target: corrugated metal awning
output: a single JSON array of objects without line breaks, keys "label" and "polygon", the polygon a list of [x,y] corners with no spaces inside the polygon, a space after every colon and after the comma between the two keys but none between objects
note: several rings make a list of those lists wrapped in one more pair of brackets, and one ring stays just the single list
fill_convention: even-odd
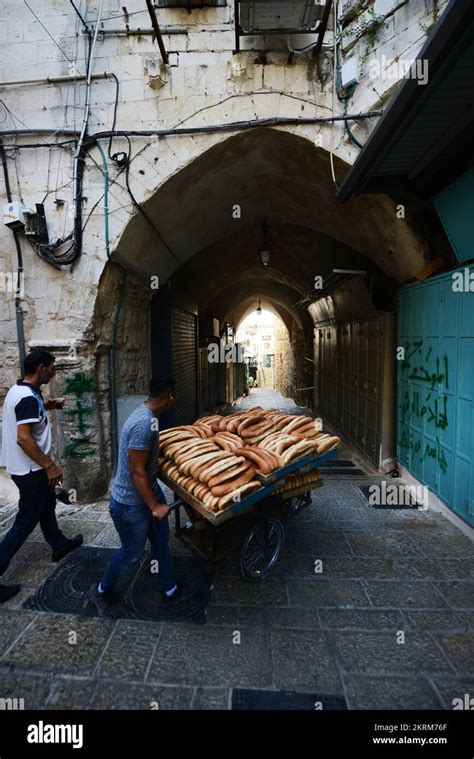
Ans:
[{"label": "corrugated metal awning", "polygon": [[437,25],[417,57],[420,75],[423,71],[427,74],[427,84],[420,84],[413,75],[403,80],[399,90],[339,189],[338,196],[343,202],[355,194],[366,192],[406,192],[421,197],[430,197],[453,180],[474,163],[474,152],[472,148],[472,131],[474,122],[474,3],[461,0],[451,0]]}]

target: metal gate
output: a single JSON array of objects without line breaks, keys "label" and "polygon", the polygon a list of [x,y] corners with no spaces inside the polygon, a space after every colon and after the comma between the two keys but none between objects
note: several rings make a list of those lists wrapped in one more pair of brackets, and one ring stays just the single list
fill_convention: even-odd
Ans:
[{"label": "metal gate", "polygon": [[198,356],[197,325],[197,319],[196,315],[177,307],[172,307],[172,353],[173,373],[176,383],[176,402],[173,408],[174,424],[178,425],[192,423],[198,417],[198,371],[197,360]]},{"label": "metal gate", "polygon": [[474,295],[470,291],[453,291],[453,275],[455,271],[434,278],[425,283],[405,286],[399,292],[399,324],[398,345],[405,349],[405,359],[398,361],[398,408],[397,415],[399,460],[419,481],[426,485],[435,493],[458,515],[473,526],[474,511]]},{"label": "metal gate", "polygon": [[315,407],[377,467],[385,460],[390,460],[395,454],[394,426],[395,422],[395,366],[388,359],[393,353],[394,319],[392,314],[381,313],[371,318],[315,328]]}]

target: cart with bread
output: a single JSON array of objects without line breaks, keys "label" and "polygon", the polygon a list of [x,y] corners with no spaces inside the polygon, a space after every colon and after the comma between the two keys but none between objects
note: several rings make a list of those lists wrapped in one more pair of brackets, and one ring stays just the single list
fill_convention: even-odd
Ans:
[{"label": "cart with bread", "polygon": [[[160,434],[159,478],[176,495],[172,507],[175,512],[176,537],[193,552],[213,565],[222,558],[233,557],[244,580],[253,581],[266,577],[278,561],[283,547],[285,535],[284,521],[311,505],[311,492],[324,484],[319,468],[322,463],[336,454],[341,439],[322,432],[318,421],[306,416],[287,414],[275,410],[255,408],[226,415],[214,415],[200,418],[193,424],[170,428]],[[183,519],[182,509],[187,518]]]}]

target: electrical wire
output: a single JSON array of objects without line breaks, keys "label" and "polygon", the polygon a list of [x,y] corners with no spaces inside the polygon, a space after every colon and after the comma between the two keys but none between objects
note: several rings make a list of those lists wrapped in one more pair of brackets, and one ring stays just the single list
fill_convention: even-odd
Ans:
[{"label": "electrical wire", "polygon": [[[15,293],[15,309],[17,336],[19,353],[20,365],[23,366],[26,352],[25,345],[24,322],[24,316],[21,304],[21,285],[24,272],[22,251],[18,232],[14,227],[11,231],[14,239],[17,255],[17,279]],[[12,203],[12,197],[9,179],[8,167],[2,139],[0,135],[0,156],[2,164],[5,186],[6,195],[8,203]]]},{"label": "electrical wire", "polygon": [[[8,113],[16,129],[17,126],[17,122],[21,124],[23,128],[32,134],[37,136],[37,132],[29,127],[26,123],[23,122],[21,118],[10,109],[4,101],[3,99],[0,99],[0,102],[4,107]],[[58,132],[62,129],[60,127],[50,133],[52,137]],[[47,145],[46,141],[42,141],[40,137],[41,142],[45,145]]]},{"label": "electrical wire", "polygon": [[[62,237],[53,243],[43,244],[36,244],[30,241],[31,246],[38,256],[45,260],[56,267],[68,265],[74,262],[75,240],[74,233],[65,234],[65,229],[67,220],[67,216],[65,213],[64,221],[64,225]],[[49,148],[48,174],[48,182],[47,191],[43,201],[54,192],[56,197],[59,190],[75,182],[73,179],[60,185],[59,181],[62,153],[59,154],[56,176],[55,189],[50,191],[49,188],[49,179],[51,155],[51,147],[62,146],[69,151],[74,148],[74,154],[75,156],[78,141],[73,139],[56,143],[49,143],[43,142],[44,146]],[[76,98],[76,94],[77,80],[75,79],[68,83],[66,94],[66,99],[63,123],[63,129],[67,121],[67,117],[71,87],[73,85],[74,102]],[[75,28],[76,36],[76,42],[73,56],[75,60],[68,59],[77,71],[76,63],[78,52],[78,19],[76,18]],[[71,240],[73,241],[71,246],[63,253],[58,252],[61,247]],[[24,146],[19,144],[18,151]],[[81,182],[82,180],[82,173],[83,167],[81,167]]]},{"label": "electrical wire", "polygon": [[131,189],[129,181],[129,171],[131,159],[131,143],[128,135],[124,135],[127,141],[129,150],[125,173],[125,179],[128,192],[136,208],[143,216],[154,231],[157,236],[179,265],[182,263],[177,257],[166,241],[164,239],[152,220],[147,213],[136,199]]},{"label": "electrical wire", "polygon": [[234,98],[254,96],[255,95],[267,95],[276,94],[312,105],[327,110],[331,110],[329,106],[323,105],[310,99],[288,93],[278,90],[267,89],[265,90],[234,94],[227,97],[210,105],[204,106],[175,124],[173,129],[179,126],[195,116],[205,111],[218,106]]},{"label": "electrical wire", "polygon": [[91,95],[91,78],[94,60],[94,53],[98,35],[104,0],[100,0],[97,22],[95,28],[90,48],[88,61],[86,81],[86,97],[81,132],[78,141],[74,158],[73,173],[74,186],[73,201],[75,209],[75,230],[74,234],[76,247],[76,256],[80,254],[82,224],[81,224],[79,208],[82,200],[81,191],[81,186],[79,182],[79,162],[84,163],[83,146],[84,140],[88,123]]},{"label": "electrical wire", "polygon": [[[311,125],[321,123],[327,123],[350,120],[358,121],[383,115],[383,110],[374,110],[363,113],[333,116],[329,117],[272,117],[264,119],[258,119],[195,127],[191,127],[180,129],[167,128],[161,129],[137,130],[116,130],[113,134],[109,130],[91,134],[85,141],[84,146],[92,145],[98,139],[107,138],[112,134],[115,137],[161,137],[206,134],[224,132],[229,132],[260,127],[271,127],[283,125]],[[152,143],[148,143],[143,150]]]},{"label": "electrical wire", "polygon": [[73,138],[72,139],[55,143],[41,142],[43,143],[15,144],[11,144],[5,145],[5,148],[13,151],[18,152],[23,149],[53,148],[64,147],[68,145],[74,144],[78,141]]},{"label": "electrical wire", "polygon": [[[69,82],[67,86],[66,95],[66,99],[64,111],[63,127],[65,129],[68,118],[68,114],[69,98],[71,90],[71,82]],[[76,65],[78,54],[79,45],[78,36],[78,19],[76,18],[75,30],[76,40],[73,58],[74,56],[74,69],[76,69]],[[58,188],[60,171],[62,160],[62,152],[59,152],[58,163],[56,175],[56,186]],[[73,102],[75,107],[76,97],[77,79],[73,79]],[[74,127],[75,129],[75,109],[73,106]],[[63,237],[65,234],[65,226],[64,224]],[[51,157],[51,150],[50,155]]]},{"label": "electrical wire", "polygon": [[[110,192],[110,188],[117,184],[124,193],[128,189],[118,182],[118,178],[125,172],[126,168],[124,166],[117,174],[115,178],[109,181],[109,176],[107,171],[107,191]],[[98,199],[89,212],[87,217],[83,225],[82,229],[83,233],[87,225],[96,208],[103,198],[105,193],[103,193]],[[95,159],[88,149],[87,154],[98,170],[106,177],[106,173],[103,168]],[[116,208],[112,211],[108,210],[108,216],[114,213],[120,208]],[[98,141],[97,145],[100,151],[102,149]],[[115,200],[119,199],[114,195]],[[128,204],[133,207],[133,203]],[[126,205],[120,207],[127,207]]]},{"label": "electrical wire", "polygon": [[[38,254],[54,266],[59,267],[72,265],[80,257],[82,246],[82,185],[85,162],[85,151],[83,146],[89,117],[91,92],[91,81],[95,47],[99,31],[100,19],[103,7],[103,0],[100,0],[98,14],[99,22],[96,27],[93,38],[89,38],[89,45],[86,80],[86,94],[81,131],[75,149],[73,163],[73,198],[74,216],[73,231],[66,236],[58,240],[54,244],[38,246]],[[72,243],[65,252],[59,254],[57,251],[72,239]]]},{"label": "electrical wire", "polygon": [[17,159],[16,161],[14,157],[13,161],[15,172],[17,184],[18,194],[20,201],[23,207],[25,205],[24,202],[21,189],[19,176]]},{"label": "electrical wire", "polygon": [[[116,90],[114,108],[113,117],[112,132],[115,130],[117,114],[118,103],[119,97],[119,81],[116,75],[113,73],[110,75],[114,78],[116,85]],[[108,154],[110,159],[112,159],[111,149],[113,136],[111,135],[109,140],[108,149]]]},{"label": "electrical wire", "polygon": [[74,0],[70,0],[70,3],[82,23],[84,27],[90,35],[90,31],[88,26],[81,14],[80,12],[73,1]]},{"label": "electrical wire", "polygon": [[[336,62],[337,54],[337,18],[338,14],[337,12],[338,0],[333,0],[334,28],[333,34],[334,38],[333,78],[332,97],[332,112],[334,116],[335,110],[336,77],[336,70],[337,66]],[[337,191],[339,189],[335,175],[334,160],[334,120],[331,124],[330,141],[330,147],[329,152],[331,172],[333,183]]]},{"label": "electrical wire", "polygon": [[49,148],[48,155],[48,162],[47,173],[46,184],[47,184],[45,197],[44,195],[42,202],[44,204],[45,201],[49,194],[50,181],[51,165],[52,152]]},{"label": "electrical wire", "polygon": [[[113,15],[101,18],[103,22],[119,18],[124,18],[126,14],[122,13],[121,14]],[[139,15],[145,13],[148,15],[148,11],[149,10],[146,9],[137,11],[129,12],[127,13],[128,17],[133,17],[131,16]]]},{"label": "electrical wire", "polygon": [[[347,88],[344,94],[341,94],[342,87],[341,72],[340,47],[338,42],[335,47],[335,59],[334,63],[336,71],[336,93],[338,98],[343,104],[343,112],[346,116],[349,101],[352,97],[357,86],[357,82]],[[361,149],[365,146],[360,143],[354,135],[346,119],[344,126],[347,133],[352,144]],[[340,40],[342,37],[342,31],[339,38]],[[339,26],[339,20],[335,21]]]},{"label": "electrical wire", "polygon": [[[245,97],[257,95],[277,94],[327,110],[332,110],[327,106],[323,105],[304,97],[294,95],[277,90],[268,89],[266,90],[258,90],[247,93],[239,93],[227,96],[221,100],[209,105],[202,107],[173,125],[172,130],[176,129],[181,125],[203,112],[220,105],[234,98]],[[136,153],[135,158],[142,154],[145,150],[153,144],[157,140],[155,139],[148,142]]]},{"label": "electrical wire", "polygon": [[25,5],[26,5],[32,14],[38,22],[46,32],[52,41],[55,45],[69,62],[73,64],[74,63],[71,59],[55,39],[37,15],[32,9],[28,3],[27,0],[23,0]]}]

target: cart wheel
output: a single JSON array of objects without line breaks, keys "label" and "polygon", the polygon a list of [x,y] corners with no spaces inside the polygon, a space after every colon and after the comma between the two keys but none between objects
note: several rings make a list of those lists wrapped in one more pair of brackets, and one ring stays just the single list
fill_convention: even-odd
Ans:
[{"label": "cart wheel", "polygon": [[285,534],[283,524],[276,518],[263,518],[253,525],[245,537],[241,546],[239,557],[239,567],[241,575],[246,581],[256,581],[267,576],[277,562],[283,546]]}]

